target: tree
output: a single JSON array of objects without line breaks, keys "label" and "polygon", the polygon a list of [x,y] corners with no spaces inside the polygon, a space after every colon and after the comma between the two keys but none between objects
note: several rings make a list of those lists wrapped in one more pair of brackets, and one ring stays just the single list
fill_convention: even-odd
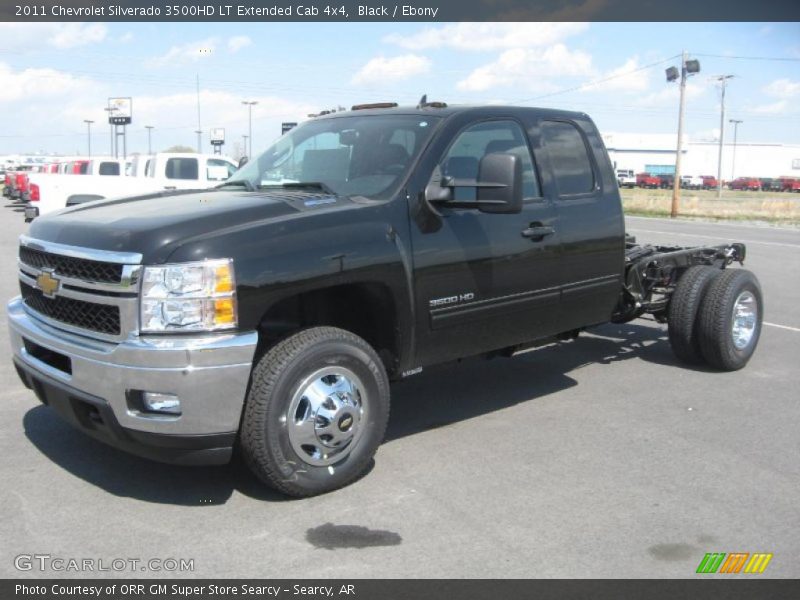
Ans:
[{"label": "tree", "polygon": [[180,145],[176,145],[171,147],[163,151],[169,153],[195,153],[197,149],[187,146]]}]

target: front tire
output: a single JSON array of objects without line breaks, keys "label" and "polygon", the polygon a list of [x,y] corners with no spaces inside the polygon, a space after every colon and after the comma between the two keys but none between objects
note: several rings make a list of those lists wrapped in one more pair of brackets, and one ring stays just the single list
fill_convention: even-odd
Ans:
[{"label": "front tire", "polygon": [[726,371],[738,370],[745,366],[754,352],[759,340],[763,317],[763,298],[759,281],[752,272],[742,269],[724,270],[710,286],[702,303],[699,318],[699,337],[701,350],[704,358],[713,367]]},{"label": "front tire", "polygon": [[388,378],[381,360],[371,346],[361,338],[347,331],[331,327],[315,327],[301,331],[278,343],[262,355],[253,369],[250,389],[245,408],[240,439],[244,458],[257,477],[272,487],[290,496],[301,497],[325,493],[352,483],[366,472],[377,449],[383,439],[389,416],[390,395]]}]

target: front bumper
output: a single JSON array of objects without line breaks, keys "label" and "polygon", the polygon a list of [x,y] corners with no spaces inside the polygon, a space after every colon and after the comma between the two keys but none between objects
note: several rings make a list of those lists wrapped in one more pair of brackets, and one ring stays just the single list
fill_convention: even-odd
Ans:
[{"label": "front bumper", "polygon": [[[187,464],[221,464],[229,460],[239,424],[257,341],[256,332],[185,337],[149,336],[133,337],[120,343],[99,341],[59,330],[31,316],[18,296],[8,303],[9,330],[14,361],[23,382],[35,391],[40,400],[56,409],[65,419],[91,436],[127,451],[157,460]],[[135,399],[140,391],[176,394],[181,401],[181,416],[172,416],[142,412]]]}]

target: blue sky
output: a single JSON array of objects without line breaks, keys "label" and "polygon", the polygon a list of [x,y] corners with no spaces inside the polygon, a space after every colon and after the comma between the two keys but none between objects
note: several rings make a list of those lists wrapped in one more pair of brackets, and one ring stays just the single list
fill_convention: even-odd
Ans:
[{"label": "blue sky", "polygon": [[[109,133],[103,110],[109,96],[133,96],[133,123],[129,128],[128,152],[146,151],[146,125],[153,125],[153,149],[163,149],[173,144],[196,145],[197,120],[196,75],[200,80],[201,130],[226,127],[228,154],[235,154],[247,129],[247,111],[241,100],[259,101],[253,112],[254,149],[263,148],[279,134],[281,121],[301,120],[310,112],[362,102],[392,101],[413,105],[422,94],[451,103],[514,103],[581,110],[590,114],[603,132],[675,133],[678,85],[665,83],[663,72],[684,48],[701,61],[703,71],[689,82],[686,131],[694,139],[714,139],[719,133],[719,95],[712,76],[733,73],[726,97],[727,118],[741,119],[740,141],[800,144],[800,23],[531,23],[437,24],[411,23],[315,23],[257,24],[124,23],[46,24],[0,24],[0,153],[41,152],[86,153],[85,119],[93,119],[93,153],[108,151]],[[732,57],[780,57],[794,60],[751,60]]]}]

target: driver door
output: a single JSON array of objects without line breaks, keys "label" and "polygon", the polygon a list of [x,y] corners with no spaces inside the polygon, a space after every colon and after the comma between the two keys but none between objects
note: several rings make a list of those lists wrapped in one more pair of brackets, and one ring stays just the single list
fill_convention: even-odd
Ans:
[{"label": "driver door", "polygon": [[[485,120],[462,124],[449,136],[445,131],[441,136],[454,141],[437,156],[431,176],[450,175],[459,180],[476,180],[481,157],[491,153],[510,152],[522,160],[524,201],[521,212],[516,214],[488,214],[473,208],[448,208],[446,203],[436,204],[434,223],[421,228],[419,221],[411,220],[417,314],[417,365],[423,365],[498,349],[557,332],[559,289],[560,245],[557,214],[551,202],[543,195],[529,140],[522,123],[513,118]],[[476,188],[455,188],[453,200],[461,201],[476,200]],[[529,236],[532,227],[551,231],[543,236]]]}]

